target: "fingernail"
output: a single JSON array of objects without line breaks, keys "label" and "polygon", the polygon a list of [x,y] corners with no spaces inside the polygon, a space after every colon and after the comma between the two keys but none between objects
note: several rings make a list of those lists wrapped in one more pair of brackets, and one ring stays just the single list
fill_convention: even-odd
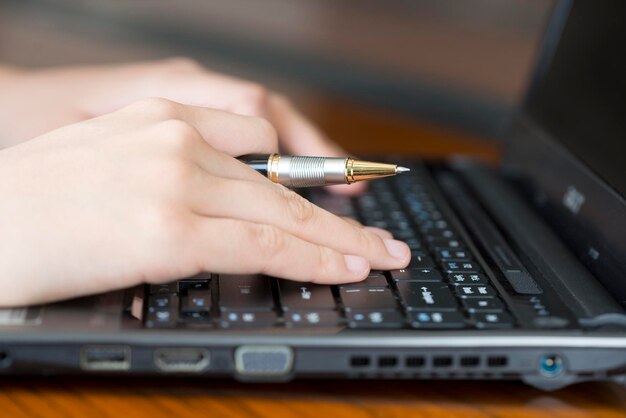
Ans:
[{"label": "fingernail", "polygon": [[349,271],[357,275],[364,275],[369,268],[369,263],[363,257],[351,255],[344,255],[345,263]]},{"label": "fingernail", "polygon": [[400,241],[391,239],[385,239],[383,240],[388,252],[394,257],[398,259],[402,259],[406,258],[409,252],[408,246],[404,243]]}]

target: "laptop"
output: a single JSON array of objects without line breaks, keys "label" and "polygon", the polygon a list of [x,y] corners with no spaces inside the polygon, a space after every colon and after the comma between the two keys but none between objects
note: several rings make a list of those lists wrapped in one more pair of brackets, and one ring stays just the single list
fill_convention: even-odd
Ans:
[{"label": "laptop", "polygon": [[502,165],[493,168],[459,156],[444,162],[427,163],[394,156],[391,160],[412,168],[409,174],[372,182],[366,194],[352,198],[330,195],[322,190],[304,191],[307,198],[332,211],[390,231],[409,245],[414,255],[409,268],[393,271],[374,271],[361,283],[331,286],[292,282],[264,276],[203,274],[161,285],[149,285],[42,306],[0,310],[0,374],[139,374],[232,377],[244,381],[285,381],[296,378],[401,379],[516,379],[545,390],[554,390],[576,382],[609,379],[626,384],[626,116],[626,69],[622,55],[626,48],[625,3],[618,1],[586,2],[563,1],[556,6],[548,26],[527,98],[511,121],[505,138],[507,146]]}]

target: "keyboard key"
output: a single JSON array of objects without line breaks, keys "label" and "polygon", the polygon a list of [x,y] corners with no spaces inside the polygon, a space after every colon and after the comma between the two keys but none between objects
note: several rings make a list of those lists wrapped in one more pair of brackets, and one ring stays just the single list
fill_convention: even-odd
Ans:
[{"label": "keyboard key", "polygon": [[425,311],[412,311],[408,313],[408,318],[412,326],[416,328],[464,328],[466,325],[464,316],[459,311],[441,311],[437,312]]},{"label": "keyboard key", "polygon": [[340,287],[340,294],[346,311],[357,309],[378,310],[393,310],[397,309],[397,304],[391,290],[387,287]]},{"label": "keyboard key", "polygon": [[481,312],[471,313],[471,319],[475,322],[476,327],[481,328],[509,328],[513,326],[513,319],[509,313],[503,312],[495,312],[491,313]]},{"label": "keyboard key", "polygon": [[437,258],[444,261],[453,259],[459,261],[471,261],[472,258],[468,251],[464,250],[460,250],[452,248],[440,248],[437,252]]},{"label": "keyboard key", "polygon": [[210,275],[206,274],[204,275],[200,275],[193,278],[186,279],[178,281],[178,288],[179,292],[190,289],[205,290],[209,289],[210,283]]},{"label": "keyboard key", "polygon": [[315,310],[324,309],[335,309],[336,305],[330,286],[320,285],[308,283],[300,283],[292,281],[283,280],[279,280],[279,289],[280,299],[283,310],[288,311],[296,309],[311,309]]},{"label": "keyboard key", "polygon": [[150,297],[148,306],[157,309],[168,309],[172,307],[177,302],[176,295],[170,295],[165,294],[161,295],[158,295]]},{"label": "keyboard key", "polygon": [[219,280],[219,301],[221,309],[271,310],[274,306],[270,282],[268,277],[256,275],[220,275]]},{"label": "keyboard key", "polygon": [[405,281],[409,280],[413,281],[436,282],[442,282],[443,278],[439,272],[435,270],[424,269],[410,268],[395,270],[390,271],[391,276],[393,281]]},{"label": "keyboard key", "polygon": [[415,250],[419,250],[422,246],[422,245],[418,238],[414,237],[406,239],[404,241],[409,247],[412,251]]},{"label": "keyboard key", "polygon": [[466,298],[461,300],[462,307],[469,312],[500,312],[504,310],[504,306],[500,299],[496,298],[479,298]]},{"label": "keyboard key", "polygon": [[470,298],[479,297],[483,298],[488,297],[493,297],[497,296],[497,292],[489,285],[456,285],[455,289],[460,298]]},{"label": "keyboard key", "polygon": [[401,281],[396,283],[401,299],[402,304],[409,310],[456,310],[458,307],[456,299],[446,284],[408,281]]},{"label": "keyboard key", "polygon": [[211,308],[211,294],[210,290],[202,290],[190,289],[187,295],[181,297],[181,310],[183,313],[196,312],[209,312]]},{"label": "keyboard key", "polygon": [[149,292],[151,295],[160,294],[173,294],[177,293],[178,289],[178,286],[176,282],[172,282],[174,283],[167,283],[163,284],[151,285],[149,287]]},{"label": "keyboard key", "polygon": [[380,310],[381,311],[358,310],[352,310],[346,313],[349,328],[402,328],[405,324],[405,320],[401,312],[396,310],[392,311]]},{"label": "keyboard key", "polygon": [[275,312],[271,311],[232,310],[223,312],[219,322],[220,326],[224,328],[245,327],[264,327],[273,326],[275,323],[277,318]]},{"label": "keyboard key", "polygon": [[428,239],[430,247],[435,249],[436,251],[443,248],[461,249],[465,249],[464,245],[460,241],[456,239],[434,238]]},{"label": "keyboard key", "polygon": [[177,326],[178,316],[178,299],[175,297],[171,297],[168,308],[150,307],[148,309],[145,325],[150,328],[171,328]]},{"label": "keyboard key", "polygon": [[376,287],[384,287],[388,285],[387,280],[383,272],[374,271],[369,274],[366,279],[360,282],[350,283],[347,287],[363,286]]},{"label": "keyboard key", "polygon": [[487,284],[489,281],[485,275],[477,273],[456,273],[452,274],[448,274],[448,283],[458,285],[471,284]]},{"label": "keyboard key", "polygon": [[434,261],[431,257],[413,254],[410,263],[410,267],[418,269],[434,269],[435,265]]},{"label": "keyboard key", "polygon": [[335,326],[339,324],[341,320],[339,313],[335,310],[292,310],[284,314],[285,326],[290,327],[322,326]]},{"label": "keyboard key", "polygon": [[453,260],[447,260],[442,263],[442,269],[447,272],[453,273],[460,272],[475,272],[477,273],[482,271],[480,267],[474,262],[467,261]]}]

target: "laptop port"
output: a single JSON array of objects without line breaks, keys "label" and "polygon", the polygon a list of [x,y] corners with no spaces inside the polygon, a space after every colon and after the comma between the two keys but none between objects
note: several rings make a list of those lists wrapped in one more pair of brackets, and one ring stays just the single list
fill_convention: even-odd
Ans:
[{"label": "laptop port", "polygon": [[436,367],[447,367],[451,366],[453,361],[452,357],[448,356],[438,356],[433,358],[433,366]]},{"label": "laptop port", "polygon": [[562,358],[559,355],[553,354],[542,356],[539,362],[539,366],[541,374],[547,377],[553,377],[559,375],[563,370],[564,366]]},{"label": "laptop port", "polygon": [[352,356],[350,359],[350,363],[351,367],[366,367],[370,365],[370,357],[368,356]]},{"label": "laptop port", "polygon": [[503,356],[492,356],[488,357],[487,362],[489,367],[503,367],[507,365],[508,361],[507,357]]},{"label": "laptop port", "polygon": [[3,350],[0,350],[0,369],[9,367],[11,363],[11,358],[8,352]]},{"label": "laptop port", "polygon": [[476,356],[464,356],[460,358],[460,363],[461,367],[474,367],[479,365],[480,363],[480,357]]},{"label": "laptop port", "polygon": [[425,358],[422,356],[411,356],[406,358],[405,363],[407,367],[412,368],[419,368],[424,366],[425,364]]},{"label": "laptop port", "polygon": [[85,370],[96,370],[107,371],[126,370],[130,369],[130,357],[131,351],[129,346],[86,346],[81,349],[80,361],[81,368]]},{"label": "laptop port", "polygon": [[235,351],[235,363],[236,371],[241,375],[268,376],[275,376],[287,374],[292,370],[294,357],[292,348],[284,346],[240,346]]},{"label": "laptop port", "polygon": [[210,361],[210,354],[208,350],[199,348],[161,348],[154,351],[154,360],[156,367],[162,371],[169,372],[200,372],[208,368]]},{"label": "laptop port", "polygon": [[397,365],[398,361],[397,357],[393,356],[382,356],[384,357],[379,357],[378,362],[378,366],[382,368],[394,367]]}]

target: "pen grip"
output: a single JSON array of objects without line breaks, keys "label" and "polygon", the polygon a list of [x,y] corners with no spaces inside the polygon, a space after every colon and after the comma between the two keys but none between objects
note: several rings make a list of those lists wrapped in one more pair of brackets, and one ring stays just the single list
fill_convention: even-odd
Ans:
[{"label": "pen grip", "polygon": [[236,158],[240,161],[244,163],[264,176],[268,177],[268,161],[269,155],[265,154],[247,154]]}]

